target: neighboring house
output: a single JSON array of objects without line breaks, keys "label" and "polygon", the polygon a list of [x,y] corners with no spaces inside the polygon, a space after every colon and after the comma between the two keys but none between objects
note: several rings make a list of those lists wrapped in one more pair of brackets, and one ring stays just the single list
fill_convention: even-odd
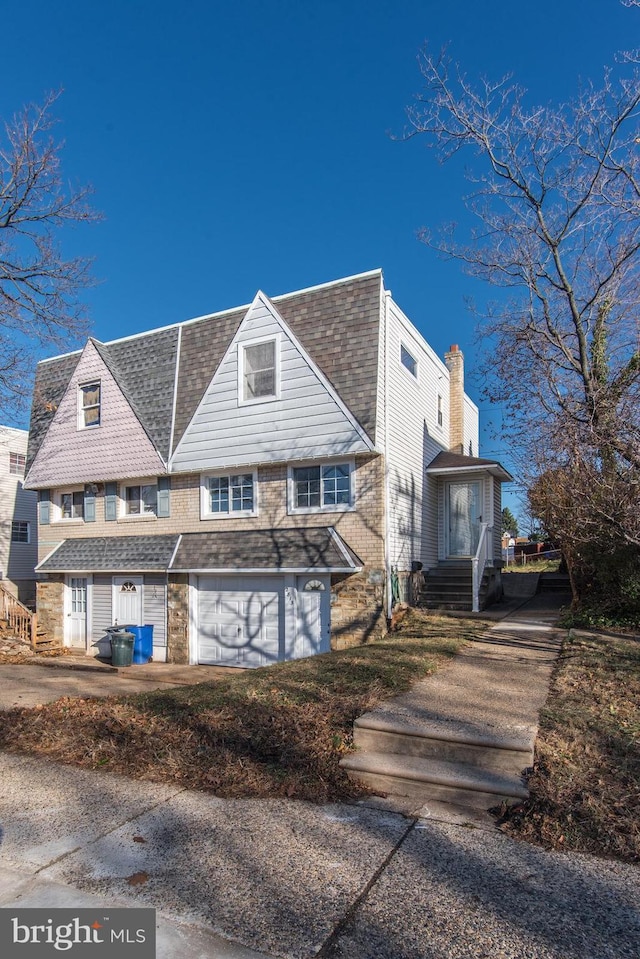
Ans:
[{"label": "neighboring house", "polygon": [[451,557],[463,557],[469,567],[480,542],[481,565],[500,571],[500,481],[509,477],[494,461],[478,460],[478,411],[463,391],[462,353],[454,346],[443,364],[385,290],[381,270],[270,299],[260,291],[250,305],[107,343],[90,339],[83,350],[38,364],[31,423],[27,483],[39,493],[40,547],[38,609],[40,626],[68,645],[94,650],[113,622],[154,625],[154,659],[176,662],[255,666],[361,642],[386,630],[397,575],[401,587],[419,563],[428,569]]},{"label": "neighboring house", "polygon": [[35,601],[35,575],[34,568],[37,562],[37,493],[24,489],[24,480],[28,435],[27,431],[0,426],[0,583],[24,604],[32,605]]}]

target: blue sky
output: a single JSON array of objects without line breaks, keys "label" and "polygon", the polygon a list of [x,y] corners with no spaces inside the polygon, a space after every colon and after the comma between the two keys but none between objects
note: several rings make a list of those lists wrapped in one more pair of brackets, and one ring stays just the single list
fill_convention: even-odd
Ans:
[{"label": "blue sky", "polygon": [[[440,355],[455,341],[463,348],[469,375],[477,359],[474,322],[464,303],[469,294],[481,303],[492,291],[465,278],[457,264],[443,262],[415,238],[418,228],[464,218],[465,183],[459,166],[440,166],[421,141],[399,142],[388,135],[403,133],[405,108],[422,84],[415,57],[426,40],[436,49],[446,42],[469,75],[514,73],[536,101],[563,100],[574,94],[579,76],[600,79],[603,67],[640,34],[640,14],[613,0],[539,0],[510,5],[494,0],[315,0],[186,0],[111,0],[104,2],[34,0],[4,10],[0,95],[0,116],[6,116],[52,89],[65,89],[57,108],[65,174],[74,182],[92,184],[104,221],[66,236],[66,249],[93,257],[97,285],[86,293],[94,334],[103,341],[249,302],[259,287],[272,296],[381,266],[397,302]],[[483,409],[481,452],[509,461],[509,452],[486,431],[489,411]],[[476,400],[479,392],[468,377],[467,389]]]}]

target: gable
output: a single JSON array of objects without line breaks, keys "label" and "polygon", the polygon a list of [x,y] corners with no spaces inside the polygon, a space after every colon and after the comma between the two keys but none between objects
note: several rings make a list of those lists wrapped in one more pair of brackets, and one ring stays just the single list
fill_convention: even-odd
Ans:
[{"label": "gable", "polygon": [[[243,465],[352,454],[372,450],[372,443],[292,332],[275,307],[264,294],[258,294],[235,334],[171,460],[171,468],[177,470],[212,470]],[[256,342],[266,341],[276,343],[278,391],[276,397],[267,397],[245,403],[242,394],[242,375],[243,351]]]},{"label": "gable", "polygon": [[[32,487],[60,486],[86,482],[99,482],[131,476],[155,475],[166,470],[163,462],[95,344],[90,339],[78,360],[33,461],[25,482]],[[78,429],[78,391],[80,384],[99,380],[101,387],[101,409],[100,426],[89,429]]]},{"label": "gable", "polygon": [[[276,297],[271,301],[286,324],[371,440],[375,442],[380,326],[382,295],[382,272],[376,271],[305,291]],[[182,327],[173,449],[176,449],[247,311],[247,307],[188,322]]]}]

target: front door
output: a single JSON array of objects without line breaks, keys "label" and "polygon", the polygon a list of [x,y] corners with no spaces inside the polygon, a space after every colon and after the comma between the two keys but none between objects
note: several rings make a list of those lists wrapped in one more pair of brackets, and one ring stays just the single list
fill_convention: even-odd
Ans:
[{"label": "front door", "polygon": [[66,640],[68,645],[72,647],[86,649],[87,627],[87,577],[69,577],[67,581],[67,631]]},{"label": "front door", "polygon": [[471,482],[452,482],[447,484],[447,529],[448,533],[447,552],[448,557],[466,557],[475,555],[478,546],[481,520],[481,484],[478,480]]},{"label": "front door", "polygon": [[113,616],[114,624],[121,625],[143,625],[142,586],[143,580],[142,576],[121,576],[113,578]]},{"label": "front door", "polygon": [[298,577],[297,586],[297,617],[295,643],[292,658],[298,658],[310,656],[330,650],[330,581],[328,577],[308,577]]}]

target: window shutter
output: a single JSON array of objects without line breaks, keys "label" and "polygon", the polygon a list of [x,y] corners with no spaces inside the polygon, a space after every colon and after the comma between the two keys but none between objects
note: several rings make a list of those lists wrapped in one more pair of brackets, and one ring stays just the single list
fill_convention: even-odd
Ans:
[{"label": "window shutter", "polygon": [[48,525],[50,522],[50,490],[39,490],[39,521],[41,525]]},{"label": "window shutter", "polygon": [[105,519],[107,521],[117,521],[117,484],[114,482],[105,483],[105,495],[104,499]]},{"label": "window shutter", "polygon": [[170,476],[160,476],[157,482],[157,517],[170,517]]},{"label": "window shutter", "polygon": [[84,493],[84,515],[83,517],[85,522],[95,522],[96,518],[96,512],[95,493],[92,491],[94,487],[85,486]]}]

